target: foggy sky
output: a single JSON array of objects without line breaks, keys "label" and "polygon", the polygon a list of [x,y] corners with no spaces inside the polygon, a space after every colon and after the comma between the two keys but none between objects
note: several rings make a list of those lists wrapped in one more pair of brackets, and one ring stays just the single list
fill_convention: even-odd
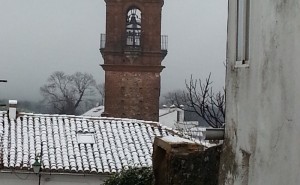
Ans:
[{"label": "foggy sky", "polygon": [[[46,81],[51,73],[59,70],[71,74],[77,71],[86,72],[93,74],[98,83],[104,82],[104,72],[100,66],[103,62],[99,49],[100,34],[105,32],[105,0],[0,0],[0,79],[8,79],[8,84],[0,83],[0,99],[5,98],[23,100],[38,100],[42,99],[39,89]],[[189,78],[192,73],[195,78],[204,78],[211,72],[215,87],[221,89],[224,85],[225,71],[224,63],[226,59],[227,0],[165,0],[162,15],[162,35],[168,35],[168,54],[162,63],[166,67],[161,74],[162,78],[162,94],[175,89],[183,88],[185,79]]]}]

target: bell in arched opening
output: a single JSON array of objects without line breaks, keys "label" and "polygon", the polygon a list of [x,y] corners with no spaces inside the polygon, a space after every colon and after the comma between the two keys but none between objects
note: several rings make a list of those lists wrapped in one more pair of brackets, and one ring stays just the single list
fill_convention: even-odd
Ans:
[{"label": "bell in arched opening", "polygon": [[139,48],[141,44],[141,11],[135,7],[133,7],[129,9],[127,13],[126,26],[126,46],[132,48]]}]

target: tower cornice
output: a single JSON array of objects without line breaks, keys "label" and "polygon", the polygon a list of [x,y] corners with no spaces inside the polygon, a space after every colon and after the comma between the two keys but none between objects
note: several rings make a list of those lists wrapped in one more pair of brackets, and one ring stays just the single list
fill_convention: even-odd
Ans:
[{"label": "tower cornice", "polygon": [[135,65],[125,65],[107,64],[101,64],[103,65],[99,65],[103,68],[104,71],[114,71],[131,72],[155,72],[160,73],[165,67],[166,66],[156,65],[158,66]]}]

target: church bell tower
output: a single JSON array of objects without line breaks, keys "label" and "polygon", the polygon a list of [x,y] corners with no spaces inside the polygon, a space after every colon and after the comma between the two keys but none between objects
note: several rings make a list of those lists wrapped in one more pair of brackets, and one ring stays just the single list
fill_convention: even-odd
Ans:
[{"label": "church bell tower", "polygon": [[161,36],[161,13],[164,0],[105,0],[106,4],[106,34],[101,35],[100,51],[105,63],[101,65],[105,72],[105,112],[102,116],[140,119],[154,121],[158,121],[159,117],[160,77],[160,74],[164,66],[160,65],[167,53],[167,36]]}]

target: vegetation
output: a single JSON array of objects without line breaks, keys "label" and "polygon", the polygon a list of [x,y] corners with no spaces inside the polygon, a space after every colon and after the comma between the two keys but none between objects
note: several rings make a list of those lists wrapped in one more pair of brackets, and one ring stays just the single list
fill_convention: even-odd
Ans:
[{"label": "vegetation", "polygon": [[98,84],[95,86],[96,90],[100,96],[100,101],[99,99],[100,105],[104,105],[105,91],[105,84],[103,83],[99,83],[101,84]]},{"label": "vegetation", "polygon": [[154,180],[153,172],[152,168],[146,167],[142,167],[144,168],[129,168],[128,170],[124,170],[119,173],[117,173],[108,179],[107,179],[103,185],[152,185]]},{"label": "vegetation", "polygon": [[49,113],[67,114],[71,114],[75,115],[84,112],[79,110],[86,110],[91,108],[95,106],[101,102],[103,102],[103,96],[100,100],[98,94],[96,95],[97,91],[101,97],[103,94],[101,88],[104,86],[98,85],[97,86],[92,74],[77,72],[71,75],[68,75],[61,71],[57,71],[49,76],[46,84],[39,89],[44,98],[44,102],[48,105],[49,109]]},{"label": "vegetation", "polygon": [[[67,114],[78,115],[83,113],[98,105],[103,105],[104,101],[104,84],[96,84],[95,80],[91,74],[85,73],[77,72],[71,75],[66,74],[61,71],[56,71],[51,74],[48,79],[45,85],[40,88],[40,92],[43,96],[43,100],[33,100],[35,101],[21,100],[19,98],[17,107],[19,112],[43,113],[50,114]],[[8,99],[0,99],[0,110],[5,112],[8,108]]]},{"label": "vegetation", "polygon": [[[18,100],[18,104],[17,107],[19,112],[39,113],[47,113],[47,109],[46,108],[42,103],[42,102],[31,101],[23,100]],[[1,106],[0,105],[0,110],[3,111],[7,111],[8,109],[8,99],[1,99],[0,102],[0,104],[4,106]]]},{"label": "vegetation", "polygon": [[214,92],[212,85],[213,84],[211,80],[211,73],[203,82],[201,79],[194,79],[192,75],[190,79],[184,83],[187,85],[183,91],[178,90],[169,93],[164,96],[166,103],[173,105],[173,104],[179,108],[184,108],[185,112],[190,112],[195,114],[203,120],[210,126],[216,128],[223,127],[225,119],[225,90],[217,92]]},{"label": "vegetation", "polygon": [[82,73],[78,72],[74,74],[70,75],[66,75],[65,73],[60,71],[56,71],[49,77],[46,84],[40,88],[41,93],[43,96],[45,101],[53,108],[54,112],[61,114],[75,114],[76,110],[83,101],[85,101],[86,97],[93,94],[94,89],[92,88],[95,84],[95,81],[92,75],[86,73]]}]

